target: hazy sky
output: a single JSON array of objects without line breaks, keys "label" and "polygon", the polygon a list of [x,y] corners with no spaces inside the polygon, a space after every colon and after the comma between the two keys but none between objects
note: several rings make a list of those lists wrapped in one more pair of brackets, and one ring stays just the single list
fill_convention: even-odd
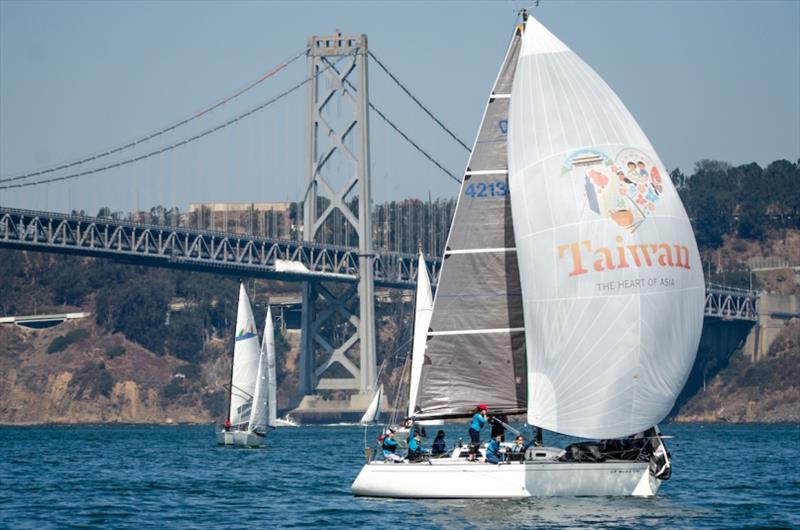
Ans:
[{"label": "hazy sky", "polygon": [[[134,2],[0,1],[0,6],[0,179],[68,162],[114,147],[181,120],[231,94],[300,51],[311,34],[367,33],[371,51],[470,146],[519,10],[533,1],[457,2]],[[705,158],[764,165],[778,158],[800,158],[800,1],[543,1],[532,13],[588,63],[609,83],[640,123],[667,167],[690,172],[695,162]],[[199,201],[298,201],[305,187],[305,87],[260,113],[191,145],[138,164],[60,184],[0,192],[0,205],[53,210],[84,209],[93,214],[103,204],[122,211],[159,204],[180,206]],[[374,202],[411,197],[451,197],[459,188],[371,114]],[[374,64],[370,64],[370,99],[453,173],[462,173],[467,153],[444,134],[401,93]],[[244,96],[166,137],[108,160],[117,161],[173,143],[223,122],[267,100],[308,76],[304,58]]]}]

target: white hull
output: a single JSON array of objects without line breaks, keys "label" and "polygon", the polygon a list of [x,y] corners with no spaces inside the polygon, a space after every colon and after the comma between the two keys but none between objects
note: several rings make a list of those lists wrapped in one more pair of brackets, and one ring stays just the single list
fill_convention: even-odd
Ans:
[{"label": "white hull", "polygon": [[401,463],[395,464],[376,461],[364,466],[352,486],[352,493],[357,496],[404,498],[504,498],[558,496],[654,496],[662,482],[650,475],[647,462],[622,462],[580,463],[549,461],[545,462],[526,461],[498,465],[465,462],[461,459],[445,458],[417,464]]},{"label": "white hull", "polygon": [[217,431],[217,443],[220,445],[227,445],[243,447],[261,447],[265,445],[265,436],[256,434],[249,431],[238,431],[233,430],[229,431]]}]

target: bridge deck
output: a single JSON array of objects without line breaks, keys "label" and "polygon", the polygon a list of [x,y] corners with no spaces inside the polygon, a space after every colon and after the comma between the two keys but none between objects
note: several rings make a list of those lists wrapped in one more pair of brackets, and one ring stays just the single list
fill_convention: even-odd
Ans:
[{"label": "bridge deck", "polygon": [[[255,277],[264,277],[292,281],[321,280],[354,283],[360,278],[358,249],[310,242],[259,238],[247,235],[153,225],[108,219],[0,207],[0,247],[92,256],[128,261],[140,264]],[[731,320],[758,321],[757,304],[758,295],[754,292],[709,283],[706,293],[705,316]],[[389,252],[375,252],[372,262],[376,286],[413,290],[416,280],[417,259],[415,255]],[[426,258],[434,284],[442,263],[438,259]]]}]

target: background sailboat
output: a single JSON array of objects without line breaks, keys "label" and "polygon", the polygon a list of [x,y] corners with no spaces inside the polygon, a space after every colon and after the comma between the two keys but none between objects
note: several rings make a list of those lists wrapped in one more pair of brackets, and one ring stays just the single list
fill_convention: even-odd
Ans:
[{"label": "background sailboat", "polygon": [[380,412],[380,404],[383,397],[383,385],[380,385],[375,393],[373,398],[365,412],[360,419],[360,424],[365,425],[374,424],[378,419]]},{"label": "background sailboat", "polygon": [[[259,348],[258,337],[251,306],[244,285],[240,283],[240,291],[237,317],[235,341],[230,384],[230,404],[226,426],[217,433],[217,440],[219,444],[255,447],[263,445],[268,421],[268,395],[269,391],[267,362],[268,354],[268,339],[266,329],[263,346]],[[274,339],[272,339],[272,354],[274,360]],[[272,321],[268,312],[268,322]]]}]

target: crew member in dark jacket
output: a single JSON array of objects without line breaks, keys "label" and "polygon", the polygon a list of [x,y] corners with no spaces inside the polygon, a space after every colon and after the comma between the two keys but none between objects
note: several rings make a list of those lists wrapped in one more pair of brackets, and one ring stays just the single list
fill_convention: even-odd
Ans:
[{"label": "crew member in dark jacket", "polygon": [[439,430],[433,442],[431,449],[431,455],[442,455],[446,453],[445,431]]}]

